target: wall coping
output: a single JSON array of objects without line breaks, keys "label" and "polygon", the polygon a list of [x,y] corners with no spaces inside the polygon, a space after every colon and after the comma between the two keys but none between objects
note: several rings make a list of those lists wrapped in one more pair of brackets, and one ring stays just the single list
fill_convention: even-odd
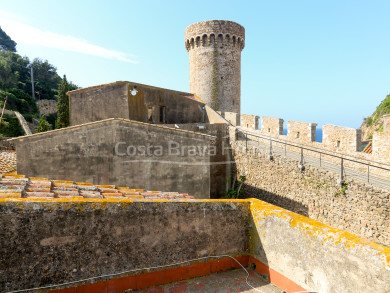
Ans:
[{"label": "wall coping", "polygon": [[166,129],[167,130],[187,133],[205,137],[210,139],[214,139],[217,137],[206,134],[180,129],[154,124],[147,123],[131,120],[129,120],[121,118],[110,118],[108,119],[107,119],[91,122],[68,127],[64,128],[47,131],[48,132],[36,133],[31,135],[27,135],[9,139],[6,141],[15,141],[22,140],[26,138],[30,138],[35,137],[42,136],[54,133],[72,130],[86,126],[110,122],[114,121],[118,121],[135,124],[140,124],[146,126],[150,126],[158,128]]}]

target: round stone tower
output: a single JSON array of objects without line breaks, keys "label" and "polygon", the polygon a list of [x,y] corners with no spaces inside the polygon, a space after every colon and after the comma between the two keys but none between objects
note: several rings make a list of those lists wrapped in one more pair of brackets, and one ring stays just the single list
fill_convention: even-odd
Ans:
[{"label": "round stone tower", "polygon": [[233,112],[240,114],[241,73],[241,52],[244,47],[245,41],[245,31],[244,27],[232,21],[216,20],[197,22],[187,27],[185,31],[185,46],[189,54],[190,82],[190,92],[195,94],[216,111]]}]

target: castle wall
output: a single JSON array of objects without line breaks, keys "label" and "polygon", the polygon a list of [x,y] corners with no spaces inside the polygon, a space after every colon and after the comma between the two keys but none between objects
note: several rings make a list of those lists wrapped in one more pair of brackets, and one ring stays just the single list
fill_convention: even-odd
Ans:
[{"label": "castle wall", "polygon": [[261,134],[268,135],[266,136],[278,137],[279,135],[283,135],[283,126],[284,120],[280,118],[278,118],[262,116],[261,119]]},{"label": "castle wall", "polygon": [[372,145],[373,145],[372,150],[372,154],[373,160],[379,161],[388,164],[390,164],[390,132],[374,132],[373,136]]},{"label": "castle wall", "polygon": [[32,177],[44,177],[48,178],[88,182],[96,184],[110,184],[118,186],[127,186],[149,190],[166,190],[187,193],[198,198],[210,198],[210,157],[209,152],[214,138],[210,136],[186,131],[137,122],[113,119],[103,121],[14,139],[16,145],[17,159],[17,172]]},{"label": "castle wall", "polygon": [[297,142],[302,143],[310,143],[315,142],[316,130],[317,123],[311,123],[296,121],[288,121],[287,126],[288,131],[287,134],[287,139]]},{"label": "castle wall", "polygon": [[245,37],[245,31],[243,27],[236,23],[229,21],[214,20],[195,23],[186,28],[185,33],[185,46],[189,54],[190,86],[190,92],[194,93],[198,96],[208,105],[216,111],[233,112],[240,114],[241,72],[241,52],[244,47]]},{"label": "castle wall", "polygon": [[254,115],[242,114],[241,117],[241,126],[247,128],[254,130],[258,130],[259,128],[259,116]]},{"label": "castle wall", "polygon": [[[206,111],[203,109],[204,103],[197,101],[195,97],[189,94],[130,82],[117,82],[113,83],[69,92],[70,100],[70,125],[72,126],[112,118],[120,118],[155,124],[178,123],[193,123],[206,121],[207,117]],[[136,95],[130,94],[136,85]]]},{"label": "castle wall", "polygon": [[249,144],[247,152],[245,142],[237,141],[234,145],[234,159],[236,163],[237,176],[246,175],[247,179],[243,188],[243,197],[256,198],[333,226],[356,234],[381,244],[390,245],[390,201],[388,191],[380,189],[355,181],[347,181],[347,188],[344,192],[339,182],[340,175],[320,168],[316,168],[306,165],[305,171],[301,172],[297,166],[297,160],[274,153],[273,162],[269,159],[267,149],[257,148]]},{"label": "castle wall", "polygon": [[354,152],[361,151],[361,137],[362,133],[360,129],[355,129],[351,128],[332,125],[328,124],[324,124],[322,130],[323,128],[323,142],[322,140],[323,147],[333,151],[344,152]]},{"label": "castle wall", "polygon": [[219,114],[234,126],[239,126],[241,125],[240,116],[238,113],[230,112],[223,112],[217,111]]},{"label": "castle wall", "polygon": [[43,115],[47,115],[57,113],[57,101],[53,100],[37,100],[36,103],[40,114]]}]

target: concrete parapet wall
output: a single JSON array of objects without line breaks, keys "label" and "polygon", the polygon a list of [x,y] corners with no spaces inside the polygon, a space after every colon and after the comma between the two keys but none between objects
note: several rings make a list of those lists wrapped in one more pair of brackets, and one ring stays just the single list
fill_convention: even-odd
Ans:
[{"label": "concrete parapet wall", "polygon": [[283,135],[283,126],[284,120],[280,118],[268,117],[262,116],[261,119],[261,134],[262,134],[274,137],[278,137],[279,135]]},{"label": "concrete parapet wall", "polygon": [[241,117],[241,123],[242,127],[247,128],[254,130],[258,130],[259,128],[259,116],[254,115],[242,114]]},{"label": "concrete parapet wall", "polygon": [[357,129],[327,124],[323,124],[323,141],[322,143],[324,147],[333,151],[346,152],[352,152],[361,151],[361,137],[362,133],[360,129]]},{"label": "concrete parapet wall", "polygon": [[260,201],[252,201],[251,212],[253,221],[250,246],[251,254],[262,262],[267,264],[270,269],[274,270],[307,290],[324,293],[343,292],[386,292],[390,287],[390,249],[376,244],[339,229],[333,228],[321,223]]},{"label": "concrete parapet wall", "polygon": [[241,255],[247,253],[249,212],[249,202],[242,201],[168,202],[163,201],[101,200],[23,200],[5,201],[0,198],[0,220],[2,224],[0,242],[0,291],[2,292],[61,283],[134,269],[165,265],[211,255]]},{"label": "concrete parapet wall", "polygon": [[[138,269],[142,269],[135,272],[121,273],[120,277],[137,276],[137,280],[163,276],[156,273],[164,268],[147,269],[151,267],[168,265],[204,257],[191,266],[186,263],[173,265],[169,268],[187,266],[186,270],[192,274],[191,269],[196,269],[196,264],[216,259],[206,257],[231,255],[243,260],[240,256],[251,255],[250,262],[256,265],[256,271],[268,277],[270,281],[290,293],[298,290],[287,289],[285,285],[323,293],[354,292],[386,292],[390,284],[390,249],[358,237],[354,235],[255,199],[241,200],[200,200],[184,202],[164,201],[97,199],[28,200],[24,199],[12,200],[0,199],[0,219],[2,223],[2,236],[0,240],[0,291],[24,289],[113,274],[95,279],[91,282],[106,281],[116,277],[118,273]],[[219,271],[215,266],[232,267],[229,259],[211,264],[211,272]],[[83,281],[69,286],[80,286],[90,282]],[[160,280],[156,280],[148,285],[159,284]]]},{"label": "concrete parapet wall", "polygon": [[287,134],[287,139],[298,142],[303,143],[310,143],[315,142],[316,128],[317,124],[315,123],[311,123],[295,121],[288,121],[287,126],[288,131]]}]

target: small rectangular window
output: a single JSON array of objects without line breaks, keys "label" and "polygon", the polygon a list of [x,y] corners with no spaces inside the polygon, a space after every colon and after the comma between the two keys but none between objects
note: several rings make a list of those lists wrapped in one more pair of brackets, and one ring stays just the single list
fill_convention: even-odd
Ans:
[{"label": "small rectangular window", "polygon": [[296,138],[300,138],[300,132],[297,132],[296,134]]},{"label": "small rectangular window", "polygon": [[147,115],[148,119],[148,123],[153,123],[153,110],[152,106],[148,106],[148,111]]},{"label": "small rectangular window", "polygon": [[337,141],[336,142],[336,147],[340,147],[340,140],[339,140]]},{"label": "small rectangular window", "polygon": [[160,113],[159,120],[160,118],[160,123],[165,123],[165,108],[167,107],[163,106],[160,106]]}]

